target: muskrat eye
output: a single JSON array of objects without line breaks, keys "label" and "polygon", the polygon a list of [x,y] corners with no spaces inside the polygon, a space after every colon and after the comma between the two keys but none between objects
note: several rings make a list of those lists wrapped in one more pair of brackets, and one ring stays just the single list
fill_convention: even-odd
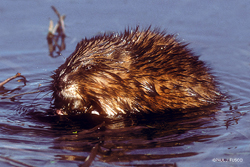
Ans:
[{"label": "muskrat eye", "polygon": [[86,67],[85,65],[85,70],[89,70],[92,69],[93,66],[91,65],[87,65]]}]

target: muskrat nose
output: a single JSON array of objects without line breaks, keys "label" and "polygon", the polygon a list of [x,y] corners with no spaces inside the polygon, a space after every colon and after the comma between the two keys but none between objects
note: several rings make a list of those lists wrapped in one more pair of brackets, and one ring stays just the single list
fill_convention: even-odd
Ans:
[{"label": "muskrat nose", "polygon": [[57,88],[58,91],[62,91],[64,87],[62,84],[59,84]]},{"label": "muskrat nose", "polygon": [[59,92],[63,90],[64,89],[66,85],[63,81],[60,80],[56,83],[54,83],[54,89]]}]

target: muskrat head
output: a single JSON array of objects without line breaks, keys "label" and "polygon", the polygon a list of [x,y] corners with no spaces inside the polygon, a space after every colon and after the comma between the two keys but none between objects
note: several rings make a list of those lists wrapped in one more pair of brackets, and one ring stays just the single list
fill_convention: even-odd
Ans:
[{"label": "muskrat head", "polygon": [[57,109],[56,112],[60,115],[68,115],[84,113],[88,113],[95,112],[94,106],[95,107],[97,106],[93,104],[93,100],[87,93],[87,87],[84,83],[88,82],[90,78],[86,76],[86,73],[93,67],[90,65],[86,65],[80,64],[71,68],[64,67],[65,64],[58,68],[62,71],[57,70],[55,75],[54,73],[53,78],[54,78],[53,89],[54,91],[53,96],[54,100],[54,104]]},{"label": "muskrat head", "polygon": [[122,78],[127,77],[129,62],[129,57],[123,47],[118,47],[112,49],[112,36],[110,39],[89,41],[90,40],[84,40],[77,45],[75,52],[67,58],[65,63],[60,66],[52,77],[54,79],[52,84],[54,104],[57,114],[62,115],[71,115],[85,113],[97,114],[114,115],[120,112],[113,109],[114,108],[122,110],[118,105],[118,101],[122,101],[117,99],[118,95],[120,91],[116,91],[116,89],[124,90],[126,87]]}]

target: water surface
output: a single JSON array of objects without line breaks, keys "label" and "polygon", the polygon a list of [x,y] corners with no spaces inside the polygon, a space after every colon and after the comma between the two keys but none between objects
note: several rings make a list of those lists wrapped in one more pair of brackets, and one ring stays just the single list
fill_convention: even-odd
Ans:
[{"label": "water surface", "polygon": [[[78,166],[84,163],[85,159],[97,143],[100,148],[91,166],[172,166],[175,162],[179,167],[186,166],[247,166],[250,162],[249,158],[250,154],[250,118],[249,114],[250,100],[250,47],[249,37],[250,23],[250,4],[248,0],[236,1],[228,0],[214,1],[184,0],[178,1],[172,0],[160,1],[138,0],[134,1],[130,0],[117,1],[113,0],[98,1],[92,0],[77,1],[73,0],[65,2],[45,0],[27,1],[19,1],[9,0],[1,3],[0,8],[0,82],[19,72],[26,77],[28,81],[25,85],[15,79],[0,89],[0,166]],[[78,41],[85,37],[91,37],[100,33],[122,31],[128,27],[135,27],[136,25],[158,27],[172,33],[178,34],[178,38],[182,41],[190,43],[189,47],[204,61],[209,65],[220,83],[221,90],[229,95],[229,99],[219,108],[204,108],[184,113],[169,113],[162,116],[130,118],[118,120],[106,120],[106,124],[94,129],[88,130],[103,122],[95,118],[90,122],[77,118],[61,118],[50,114],[51,96],[50,85],[53,72],[73,51]],[[50,5],[56,6],[60,13],[66,14],[66,49],[61,56],[54,58],[49,56],[46,38],[50,18],[56,22],[57,18]],[[41,93],[26,94],[12,98],[13,95],[41,90]]]}]

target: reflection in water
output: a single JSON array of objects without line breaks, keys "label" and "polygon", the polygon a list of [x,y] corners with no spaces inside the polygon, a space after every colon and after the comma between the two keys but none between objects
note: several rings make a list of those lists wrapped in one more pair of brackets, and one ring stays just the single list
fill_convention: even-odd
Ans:
[{"label": "reflection in water", "polygon": [[[200,153],[193,151],[179,152],[168,151],[169,148],[188,145],[194,142],[202,142],[210,140],[219,135],[211,135],[210,130],[219,126],[215,122],[215,113],[217,109],[214,105],[209,107],[182,111],[174,111],[169,113],[157,115],[158,114],[150,114],[129,116],[115,120],[100,118],[98,116],[90,117],[90,120],[84,116],[82,118],[76,117],[71,118],[63,116],[57,118],[62,118],[51,127],[57,129],[63,127],[70,130],[71,134],[63,135],[56,140],[54,148],[70,150],[80,152],[90,152],[98,146],[99,148],[96,154],[99,160],[108,163],[116,163],[122,165],[123,163],[141,161],[151,163],[148,161],[153,160],[170,158],[191,157]],[[163,154],[156,151],[154,154],[152,151],[158,148],[165,148]],[[57,155],[62,159],[67,160],[69,156],[63,155]],[[84,124],[89,129],[91,124],[96,127],[84,131]],[[172,164],[166,163],[158,165],[174,165]],[[100,125],[95,126],[93,122]],[[79,156],[72,159],[79,159]],[[133,166],[137,166],[134,163]]]}]

